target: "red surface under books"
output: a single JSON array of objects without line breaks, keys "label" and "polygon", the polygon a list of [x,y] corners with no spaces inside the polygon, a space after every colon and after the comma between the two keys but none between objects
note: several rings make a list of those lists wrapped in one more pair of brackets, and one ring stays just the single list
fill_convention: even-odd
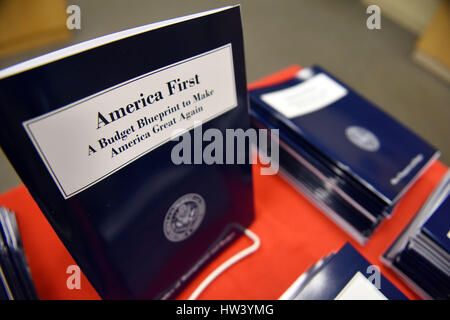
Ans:
[{"label": "red surface under books", "polygon": [[[359,245],[279,176],[260,176],[260,165],[253,165],[254,183],[255,221],[249,228],[261,238],[261,246],[258,251],[234,265],[217,278],[201,295],[199,299],[276,299],[308,268],[324,256],[342,247],[345,242],[349,241],[373,264],[380,266],[381,272],[411,299],[419,298],[399,280],[395,274],[383,266],[379,258],[404,228],[423,204],[430,193],[445,173],[448,167],[439,162],[435,162],[410,189],[401,200],[390,219],[383,222],[365,246]],[[38,294],[41,299],[100,299],[84,275],[81,280],[81,289],[69,290],[66,285],[67,276],[66,268],[75,263],[23,185],[0,195],[0,204],[16,212],[24,247]],[[241,237],[204,269],[180,295],[180,299],[186,299],[206,276],[223,262],[236,253],[252,243],[247,238]],[[248,88],[254,88],[276,82],[280,82],[292,76],[301,68],[297,66],[292,66],[280,72],[253,84]]]}]

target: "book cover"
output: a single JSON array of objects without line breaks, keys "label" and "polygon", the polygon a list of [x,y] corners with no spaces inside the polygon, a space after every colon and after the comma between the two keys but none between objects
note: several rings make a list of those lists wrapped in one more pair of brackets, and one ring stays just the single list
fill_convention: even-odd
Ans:
[{"label": "book cover", "polygon": [[422,231],[440,247],[444,250],[450,255],[450,200],[448,194],[443,201],[429,219],[425,223],[422,227]]},{"label": "book cover", "polygon": [[229,226],[236,223],[246,227],[253,220],[253,203],[251,168],[249,164],[210,164],[200,161],[177,163],[173,159],[173,152],[181,142],[192,136],[190,149],[183,150],[194,157],[202,147],[195,135],[211,128],[223,132],[227,129],[245,129],[249,127],[242,31],[239,6],[228,7],[123,31],[69,47],[0,71],[0,114],[3,124],[0,129],[0,142],[3,150],[56,232],[102,298],[172,298],[211,257],[238,236],[238,230]]},{"label": "book cover", "polygon": [[369,263],[351,244],[347,243],[336,253],[333,253],[320,261],[303,275],[293,284],[301,290],[297,290],[293,287],[288,289],[281,299],[309,300],[404,300],[408,299],[388,280],[381,274],[377,268]]},{"label": "book cover", "polygon": [[448,238],[449,234],[448,229],[448,197],[450,190],[450,173],[448,169],[446,174],[428,197],[423,205],[408,225],[391,245],[387,251],[383,254],[382,261],[391,268],[419,295],[424,299],[448,299],[450,290],[450,255],[448,249]]}]

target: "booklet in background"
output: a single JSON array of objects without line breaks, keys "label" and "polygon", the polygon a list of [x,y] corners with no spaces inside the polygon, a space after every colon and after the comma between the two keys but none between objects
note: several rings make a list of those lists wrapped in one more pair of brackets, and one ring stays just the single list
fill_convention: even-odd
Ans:
[{"label": "booklet in background", "polygon": [[361,243],[365,242],[384,218],[389,216],[400,198],[441,153],[421,138],[323,69],[317,66],[302,68],[293,78],[281,83],[250,91],[251,112],[253,125],[260,128],[279,129],[280,147],[280,165],[282,174],[296,187]]}]

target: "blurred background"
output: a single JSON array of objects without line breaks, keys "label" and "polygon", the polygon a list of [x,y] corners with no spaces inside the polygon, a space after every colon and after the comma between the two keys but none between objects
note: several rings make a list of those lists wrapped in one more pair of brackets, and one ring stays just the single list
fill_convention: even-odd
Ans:
[{"label": "blurred background", "polygon": [[[248,83],[293,64],[305,66],[312,64],[320,65],[441,150],[443,162],[450,166],[450,0],[287,0],[241,0]],[[175,0],[0,0],[0,69],[60,48],[107,34],[142,25],[202,11],[239,3],[234,1],[204,0],[183,1]],[[5,156],[0,153],[0,193],[21,183]],[[365,23],[372,13],[365,13],[370,4],[377,4],[381,10],[381,29],[369,29]],[[69,5],[77,5],[80,9],[80,29],[68,30],[66,22],[74,11],[66,12]]]}]

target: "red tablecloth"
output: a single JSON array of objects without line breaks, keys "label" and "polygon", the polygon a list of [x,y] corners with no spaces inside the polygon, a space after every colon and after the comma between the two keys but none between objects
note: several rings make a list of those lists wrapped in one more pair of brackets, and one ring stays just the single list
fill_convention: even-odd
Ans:
[{"label": "red tablecloth", "polygon": [[[398,279],[396,275],[387,268],[383,266],[379,258],[404,228],[423,204],[430,193],[445,173],[448,167],[439,162],[435,162],[412,187],[401,200],[390,219],[383,222],[365,246],[359,245],[279,176],[260,176],[260,165],[253,165],[254,183],[255,221],[249,228],[261,238],[261,246],[258,251],[233,266],[220,276],[205,290],[199,299],[277,299],[298,276],[325,255],[340,248],[348,240],[373,264],[380,266],[381,272],[411,299],[418,299],[416,295]],[[84,275],[81,280],[81,289],[69,290],[66,285],[67,276],[66,268],[75,263],[24,186],[20,186],[0,195],[0,205],[7,207],[16,213],[23,242],[36,288],[41,299],[100,299]],[[229,247],[195,278],[193,282],[178,297],[185,300],[206,276],[224,261],[250,244],[250,240],[243,236]],[[270,77],[252,84],[250,88],[280,81],[292,76],[301,67],[293,66]]]}]

